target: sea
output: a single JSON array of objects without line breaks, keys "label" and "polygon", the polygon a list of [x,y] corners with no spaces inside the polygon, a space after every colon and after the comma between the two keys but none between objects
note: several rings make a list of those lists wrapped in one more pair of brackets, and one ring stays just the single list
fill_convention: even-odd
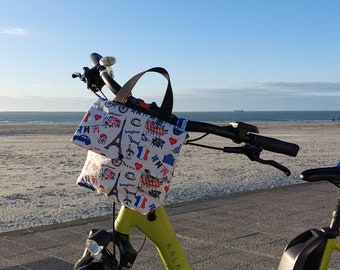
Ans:
[{"label": "sea", "polygon": [[[237,110],[233,111],[215,111],[193,112],[173,112],[176,116],[195,121],[226,123],[232,121],[255,122],[304,121],[340,121],[340,111],[262,111],[250,111]],[[0,112],[0,125],[49,125],[68,124],[72,125],[79,124],[86,112],[33,112]]]}]

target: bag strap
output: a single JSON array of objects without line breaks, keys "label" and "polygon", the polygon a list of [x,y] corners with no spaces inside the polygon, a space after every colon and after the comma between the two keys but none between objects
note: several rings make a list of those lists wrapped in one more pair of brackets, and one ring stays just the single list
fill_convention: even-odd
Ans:
[{"label": "bag strap", "polygon": [[168,81],[168,83],[165,95],[160,108],[159,114],[159,118],[166,121],[169,121],[172,113],[173,101],[173,95],[172,88],[170,80],[170,77],[168,73],[164,68],[159,67],[155,67],[142,72],[137,74],[124,84],[117,94],[114,100],[115,101],[125,104],[125,103],[133,88],[137,82],[145,73],[150,72],[156,72],[162,74]]}]

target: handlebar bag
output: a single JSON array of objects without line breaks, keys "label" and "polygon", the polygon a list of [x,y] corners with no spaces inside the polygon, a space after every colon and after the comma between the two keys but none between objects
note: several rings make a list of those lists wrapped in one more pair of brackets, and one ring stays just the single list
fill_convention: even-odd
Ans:
[{"label": "handlebar bag", "polygon": [[[162,68],[153,68],[138,74],[129,80],[121,89],[113,101],[99,98],[85,115],[75,133],[71,142],[88,150],[87,159],[80,175],[77,180],[78,184],[89,188],[143,214],[146,214],[160,206],[169,189],[177,157],[187,136],[185,129],[186,120],[181,119],[177,125],[169,123],[173,105],[172,90],[169,76],[166,70]],[[135,108],[126,107],[126,102],[134,86],[140,77],[147,72],[158,72],[168,79],[168,87],[157,117]]]}]

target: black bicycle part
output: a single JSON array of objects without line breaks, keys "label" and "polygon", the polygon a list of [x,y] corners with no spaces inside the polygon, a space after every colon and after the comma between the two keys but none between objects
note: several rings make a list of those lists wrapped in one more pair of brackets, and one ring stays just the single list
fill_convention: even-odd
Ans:
[{"label": "black bicycle part", "polygon": [[[278,270],[315,270],[319,269],[321,261],[325,248],[327,240],[335,238],[340,235],[339,228],[340,230],[340,196],[337,200],[336,206],[332,214],[330,225],[321,229],[311,229],[302,233],[289,242],[289,243],[285,248],[284,252],[281,258]],[[317,168],[306,170],[301,173],[300,178],[305,181],[312,182],[327,181],[338,187],[338,191],[340,195],[340,167],[336,166],[337,167],[329,167]]]},{"label": "black bicycle part", "polygon": [[99,64],[99,62],[102,57],[102,56],[96,53],[92,53],[90,57],[91,62],[93,66],[94,67],[92,68],[97,70],[102,81],[114,94],[117,94],[121,87],[111,76],[108,72],[107,68]]},{"label": "black bicycle part", "polygon": [[90,57],[90,61],[93,67],[92,68],[84,67],[84,75],[77,72],[73,73],[72,76],[74,78],[79,78],[87,84],[87,88],[96,93],[100,91],[105,84],[114,94],[117,94],[121,87],[111,76],[108,71],[107,68],[99,64],[99,60],[103,57],[96,53],[92,53]]},{"label": "black bicycle part", "polygon": [[96,53],[92,53],[90,56],[90,62],[93,68],[94,67],[98,65],[99,65],[100,58],[101,59],[103,58],[100,54]]},{"label": "black bicycle part", "polygon": [[340,188],[340,167],[336,166],[334,167],[329,167],[317,168],[306,170],[301,173],[300,177],[303,181],[314,182],[323,181],[327,181],[333,184],[339,188]]},{"label": "black bicycle part", "polygon": [[224,152],[230,153],[234,153],[246,155],[251,161],[255,161],[259,163],[272,166],[282,171],[288,176],[292,175],[291,174],[290,170],[286,167],[279,163],[273,160],[265,160],[261,158],[260,157],[260,153],[261,153],[263,149],[253,145],[247,144],[241,147],[224,147]]},{"label": "black bicycle part", "polygon": [[[105,230],[92,229],[88,238],[97,242],[99,246],[103,246],[103,250],[101,252],[104,258],[99,262],[96,261],[95,262],[89,251],[85,252],[85,255],[74,265],[74,270],[87,269],[119,269],[122,267],[131,268],[133,265],[138,254],[138,253],[132,246],[130,240],[129,235],[124,234],[110,230],[109,231]],[[113,252],[113,254],[108,250],[108,246],[113,241],[118,248],[120,255],[120,260],[118,263]],[[106,267],[112,267],[110,268],[98,268],[100,263]],[[81,268],[83,267],[89,267],[87,268]]]},{"label": "black bicycle part", "polygon": [[[333,167],[327,167],[317,168],[306,170],[301,173],[300,178],[305,181],[312,182],[327,181],[335,185],[338,189],[340,195],[340,166],[335,166]],[[332,219],[329,227],[323,229],[325,231],[329,237],[335,237],[339,236],[340,224],[340,196],[337,201],[336,207],[332,215]]]},{"label": "black bicycle part", "polygon": [[122,268],[117,264],[116,260],[112,255],[110,256],[105,256],[101,262],[98,262],[94,261],[90,254],[91,253],[88,253],[80,260],[75,264],[74,269],[75,270],[118,270]]},{"label": "black bicycle part", "polygon": [[[256,146],[265,150],[291,156],[296,156],[299,150],[299,146],[297,144],[285,142],[280,140],[255,134],[248,131],[246,132],[240,132],[236,130],[232,125],[226,126],[218,126],[213,124],[195,121],[188,121],[186,128],[187,131],[198,132],[202,132],[212,134],[219,136],[228,138],[232,140],[237,143],[241,142]],[[242,123],[241,121],[237,123]]]},{"label": "black bicycle part", "polygon": [[279,264],[278,270],[318,270],[321,263],[321,259],[326,246],[327,238],[324,232],[318,229],[310,229],[300,234],[293,239],[289,243],[285,248]]},{"label": "black bicycle part", "polygon": [[127,268],[131,268],[133,265],[138,254],[138,253],[132,246],[130,240],[129,235],[116,232],[116,239],[115,241],[120,253],[120,260],[119,264]]}]

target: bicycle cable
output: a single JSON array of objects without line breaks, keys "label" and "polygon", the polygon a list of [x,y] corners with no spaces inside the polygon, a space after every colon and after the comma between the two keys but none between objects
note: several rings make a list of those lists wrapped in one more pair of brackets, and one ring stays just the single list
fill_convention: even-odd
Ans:
[{"label": "bicycle cable", "polygon": [[209,135],[209,133],[205,133],[207,134],[204,134],[201,136],[197,138],[193,139],[187,140],[187,142],[192,142],[200,140]]},{"label": "bicycle cable", "polygon": [[185,143],[188,145],[190,145],[206,148],[216,150],[222,150],[223,152],[224,148],[211,146],[207,145],[200,144],[189,142]]},{"label": "bicycle cable", "polygon": [[108,100],[108,99],[104,93],[103,94],[102,90],[99,90],[99,91],[103,96],[103,97],[98,94],[92,90],[90,88],[90,92],[91,90],[93,94],[94,93],[97,97],[101,98],[105,97],[104,98]]},{"label": "bicycle cable", "polygon": [[137,254],[139,254],[143,248],[146,242],[146,236],[144,236],[144,238],[143,242],[141,246],[137,252]]},{"label": "bicycle cable", "polygon": [[209,135],[211,134],[207,133],[199,137],[194,139],[187,140],[186,145],[190,145],[206,148],[216,150],[222,150],[225,148],[211,146],[207,145],[200,144],[196,143],[192,143],[199,140],[200,140]]}]

